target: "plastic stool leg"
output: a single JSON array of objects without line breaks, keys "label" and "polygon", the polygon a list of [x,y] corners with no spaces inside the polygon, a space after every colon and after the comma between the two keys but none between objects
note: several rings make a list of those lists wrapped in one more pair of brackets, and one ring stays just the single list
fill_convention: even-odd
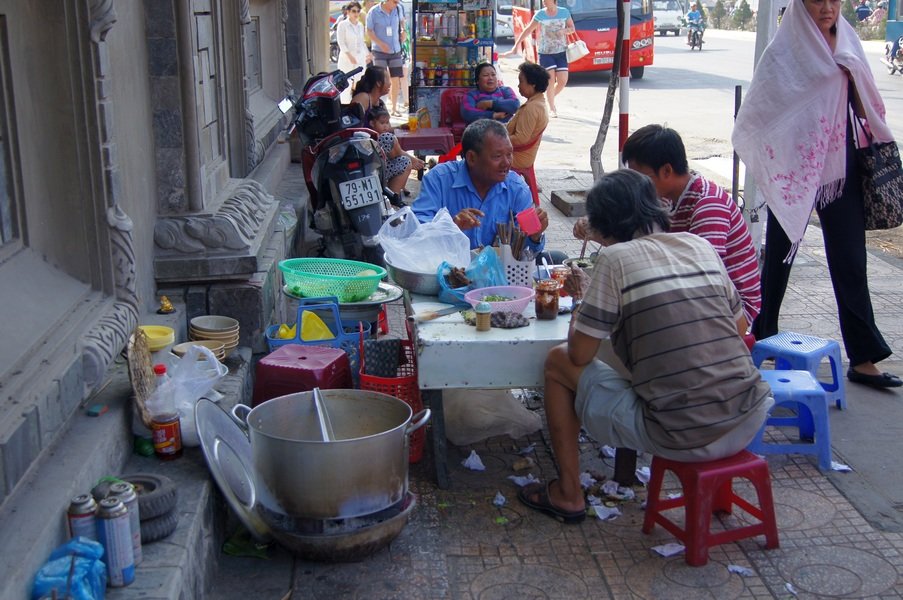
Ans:
[{"label": "plastic stool leg", "polygon": [[764,526],[766,541],[766,549],[773,549],[779,547],[779,540],[771,484],[770,475],[767,464],[763,460],[763,465],[755,471],[755,477],[751,479],[757,494],[758,504],[761,510],[761,520]]},{"label": "plastic stool leg", "polygon": [[[658,507],[660,494],[664,476],[664,469],[657,468],[657,465],[653,464],[650,481],[648,485],[647,502],[642,530],[644,534],[649,534],[653,530],[655,523],[655,517],[658,513],[659,509]],[[653,457],[653,463],[656,461]]]},{"label": "plastic stool leg", "polygon": [[797,402],[797,420],[799,427],[799,435],[801,440],[811,441],[815,440],[815,425],[814,416],[812,410],[807,404]]},{"label": "plastic stool leg", "polygon": [[686,526],[685,553],[686,563],[691,566],[704,566],[708,560],[709,538],[710,527],[713,511],[714,489],[703,489],[704,485],[701,481],[696,481],[695,485],[691,484],[691,490],[688,496],[685,511]]},{"label": "plastic stool leg", "polygon": [[732,514],[733,510],[733,501],[734,495],[732,485],[732,480],[730,479],[718,486],[712,507],[714,512],[722,512],[728,514]]}]

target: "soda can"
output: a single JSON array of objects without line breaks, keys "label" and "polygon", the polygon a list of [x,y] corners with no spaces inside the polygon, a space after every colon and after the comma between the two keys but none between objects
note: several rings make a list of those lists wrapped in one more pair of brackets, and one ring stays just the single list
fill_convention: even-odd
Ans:
[{"label": "soda can", "polygon": [[135,568],[128,511],[122,501],[116,497],[108,497],[100,501],[97,513],[97,538],[104,548],[103,560],[107,567],[108,577],[108,585],[112,587],[122,587],[131,584],[135,577]]},{"label": "soda can", "polygon": [[109,492],[110,496],[117,497],[122,501],[128,511],[133,551],[134,563],[136,567],[141,563],[143,556],[141,542],[140,519],[138,498],[133,485],[127,482],[119,482],[111,485]]},{"label": "soda can", "polygon": [[67,523],[69,531],[71,537],[81,536],[86,537],[92,540],[97,540],[96,526],[96,516],[97,504],[94,499],[90,494],[82,494],[72,498],[67,513]]}]

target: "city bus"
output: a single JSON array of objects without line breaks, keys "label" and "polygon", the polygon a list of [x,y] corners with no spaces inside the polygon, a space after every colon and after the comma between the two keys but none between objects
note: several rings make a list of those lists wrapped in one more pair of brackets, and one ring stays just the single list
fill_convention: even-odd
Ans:
[{"label": "city bus", "polygon": [[[567,8],[571,13],[578,35],[586,44],[591,53],[569,65],[569,72],[596,71],[612,71],[617,30],[617,10],[621,10],[621,0],[559,0],[558,5]],[[630,76],[637,80],[643,77],[645,66],[652,66],[654,30],[652,0],[632,0],[630,24]],[[542,8],[542,0],[512,0],[512,9],[515,37],[519,35],[531,21],[534,13]],[[527,39],[525,51],[529,60],[537,61],[534,39]]]}]

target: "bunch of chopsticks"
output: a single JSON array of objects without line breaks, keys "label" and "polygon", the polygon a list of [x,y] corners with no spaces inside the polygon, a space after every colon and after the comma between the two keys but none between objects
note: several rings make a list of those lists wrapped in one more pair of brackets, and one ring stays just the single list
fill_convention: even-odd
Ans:
[{"label": "bunch of chopsticks", "polygon": [[512,211],[509,211],[509,221],[506,223],[497,223],[496,243],[493,245],[506,245],[510,246],[513,259],[520,261],[524,259],[523,254],[526,242],[527,236],[520,228],[516,222]]}]

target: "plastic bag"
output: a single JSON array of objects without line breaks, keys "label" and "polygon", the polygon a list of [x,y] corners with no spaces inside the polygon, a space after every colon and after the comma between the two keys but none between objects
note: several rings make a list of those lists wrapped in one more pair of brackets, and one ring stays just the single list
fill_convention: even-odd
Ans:
[{"label": "plastic bag", "polygon": [[[105,596],[107,577],[106,567],[101,559],[104,551],[102,544],[90,539],[78,536],[54,550],[47,561],[36,574],[31,593],[32,600],[51,596],[54,589],[58,598],[70,598],[74,600],[102,600]],[[70,568],[73,572],[70,582]]]},{"label": "plastic bag", "polygon": [[437,271],[440,286],[439,301],[452,304],[470,305],[464,298],[465,293],[473,289],[488,287],[508,285],[504,267],[495,249],[491,247],[485,247],[464,271],[471,283],[468,287],[450,288],[445,277],[453,266],[447,263],[442,263]]},{"label": "plastic bag", "polygon": [[488,287],[509,285],[505,272],[504,266],[495,248],[491,247],[485,247],[471,262],[465,271],[467,276],[471,281],[473,289]]},{"label": "plastic bag", "polygon": [[443,394],[443,408],[447,439],[457,446],[466,446],[494,436],[506,434],[515,439],[538,431],[542,426],[542,419],[538,413],[529,410],[507,390],[469,390],[446,390]]},{"label": "plastic bag", "polygon": [[442,208],[429,223],[419,223],[410,207],[405,207],[394,214],[381,226],[378,236],[381,245],[385,252],[387,261],[395,267],[417,273],[434,273],[443,261],[462,268],[470,263],[470,242],[466,235],[457,227],[447,209]]},{"label": "plastic bag", "polygon": [[[202,397],[210,392],[215,384],[228,373],[228,368],[218,361],[210,349],[200,346],[192,346],[172,368],[170,378],[159,393],[171,393],[180,416],[182,444],[189,447],[198,446],[200,442],[195,426],[194,409],[196,402]],[[154,415],[153,402],[159,402],[156,390],[147,401],[149,411]]]}]

